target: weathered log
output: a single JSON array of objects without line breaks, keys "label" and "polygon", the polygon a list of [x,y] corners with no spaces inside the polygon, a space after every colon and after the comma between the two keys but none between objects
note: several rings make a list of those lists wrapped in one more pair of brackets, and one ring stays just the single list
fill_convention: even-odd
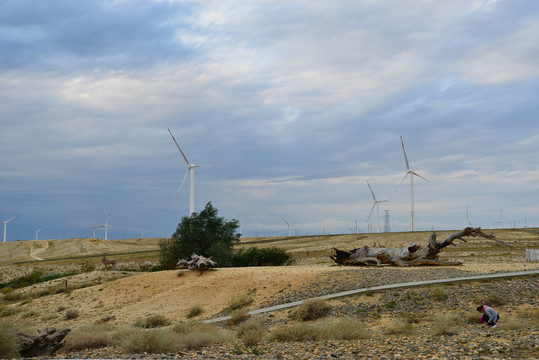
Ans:
[{"label": "weathered log", "polygon": [[334,248],[336,254],[329,257],[335,262],[342,265],[349,265],[368,266],[372,265],[381,266],[381,264],[399,266],[410,266],[433,265],[443,266],[448,265],[460,265],[463,263],[457,262],[440,261],[438,257],[441,250],[450,245],[456,246],[453,241],[458,240],[466,242],[465,237],[474,237],[478,236],[497,241],[506,246],[512,246],[496,238],[493,234],[488,235],[482,232],[480,228],[468,227],[464,229],[451,234],[441,243],[436,242],[436,233],[431,234],[428,245],[424,248],[414,242],[407,247],[399,248],[371,247],[365,246],[348,252]]},{"label": "weathered log", "polygon": [[203,256],[193,253],[190,259],[185,258],[183,259],[179,259],[178,264],[177,262],[176,268],[185,269],[195,270],[197,269],[202,272],[217,266],[216,262],[212,260],[212,257],[207,258]]},{"label": "weathered log", "polygon": [[42,330],[38,330],[38,335],[30,335],[18,333],[17,336],[21,343],[21,349],[19,352],[22,357],[35,357],[47,355],[52,355],[59,349],[65,345],[64,337],[72,330],[68,329],[58,331],[54,328],[46,328]]}]

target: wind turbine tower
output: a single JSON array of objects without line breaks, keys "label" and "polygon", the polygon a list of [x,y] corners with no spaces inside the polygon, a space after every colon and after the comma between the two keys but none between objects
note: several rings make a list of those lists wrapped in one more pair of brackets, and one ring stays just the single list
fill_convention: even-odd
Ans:
[{"label": "wind turbine tower", "polygon": [[415,220],[414,199],[414,189],[413,182],[414,176],[417,176],[423,179],[428,182],[428,180],[415,172],[411,169],[410,168],[408,160],[406,154],[402,136],[401,137],[401,142],[407,169],[407,171],[404,177],[401,182],[401,185],[409,174],[410,175],[411,207],[411,231],[414,232],[415,228]]},{"label": "wind turbine tower", "polygon": [[190,186],[190,216],[192,216],[194,212],[194,169],[198,167],[203,167],[206,165],[196,165],[189,162],[186,156],[181,149],[178,143],[174,137],[170,129],[168,130],[173,140],[181,154],[186,163],[188,167],[182,182],[175,196],[177,196],[181,189],[189,173],[191,173]]},{"label": "wind turbine tower", "polygon": [[290,227],[296,223],[296,222],[290,224],[287,220],[283,219],[285,218],[281,216],[281,217],[285,223],[286,223],[288,228],[287,229],[287,233],[289,237],[290,235]]},{"label": "wind turbine tower", "polygon": [[466,226],[472,227],[472,225],[469,219],[468,209],[468,205],[466,208]]},{"label": "wind turbine tower", "polygon": [[500,224],[500,228],[503,228],[502,215],[502,210],[500,210],[500,217],[499,221],[496,222],[492,225]]},{"label": "wind turbine tower", "polygon": [[33,230],[35,229],[27,228],[30,230],[34,232],[35,232],[36,236],[35,239],[37,242],[38,238],[38,234],[40,230],[41,232],[42,228],[41,228],[37,230]]},{"label": "wind turbine tower", "polygon": [[94,239],[95,237],[95,228],[105,228],[105,235],[104,240],[107,240],[108,238],[108,223],[110,218],[111,212],[110,210],[108,216],[104,225],[96,226],[92,227],[94,228]]},{"label": "wind turbine tower", "polygon": [[390,219],[389,221],[390,216],[389,214],[389,210],[385,210],[385,221],[383,231],[385,233],[389,233],[391,232],[390,223]]},{"label": "wind turbine tower", "polygon": [[369,222],[370,218],[375,207],[376,207],[377,230],[377,233],[381,232],[380,231],[379,211],[379,203],[382,202],[388,202],[388,200],[377,200],[373,191],[368,181],[367,182],[368,186],[372,195],[374,202],[372,207],[367,222]]},{"label": "wind turbine tower", "polygon": [[9,219],[4,221],[5,220],[0,219],[3,223],[3,242],[6,242],[7,240],[7,223],[16,218],[21,215],[19,214],[17,214],[17,215]]}]

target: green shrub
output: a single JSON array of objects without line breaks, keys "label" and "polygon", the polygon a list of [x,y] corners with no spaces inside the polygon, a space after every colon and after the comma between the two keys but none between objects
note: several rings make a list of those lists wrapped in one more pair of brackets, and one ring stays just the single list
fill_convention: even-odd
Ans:
[{"label": "green shrub", "polygon": [[119,337],[118,341],[121,348],[125,353],[170,353],[178,351],[178,340],[173,331],[164,329],[151,329],[149,330],[137,328],[132,328],[125,331]]},{"label": "green shrub", "polygon": [[17,336],[17,332],[14,326],[11,322],[5,321],[0,321],[0,358],[12,358],[19,357],[19,351],[21,347],[21,344]]},{"label": "green shrub", "polygon": [[244,322],[239,325],[236,333],[238,338],[242,340],[245,346],[253,346],[259,344],[263,340],[265,333],[265,328],[263,320],[260,318],[251,318]]},{"label": "green shrub", "polygon": [[69,333],[66,339],[66,343],[65,350],[78,350],[95,348],[106,347],[114,344],[116,333],[110,326],[104,325],[85,325]]},{"label": "green shrub", "polygon": [[325,300],[317,299],[310,299],[299,305],[296,309],[291,315],[292,318],[297,320],[306,321],[315,320],[323,317],[327,315],[331,309],[331,307]]},{"label": "green shrub", "polygon": [[306,323],[291,323],[293,324],[283,325],[277,326],[271,333],[269,337],[269,341],[278,341],[282,342],[295,341],[316,341],[320,340],[320,335],[316,328],[312,324]]},{"label": "green shrub", "polygon": [[39,279],[41,278],[43,274],[43,270],[39,268],[34,268],[32,272],[26,275],[22,276],[18,278],[13,281],[14,285],[13,287],[15,288],[19,288],[29,286],[38,283]]},{"label": "green shrub", "polygon": [[6,306],[0,309],[0,317],[6,317],[17,314],[17,313],[21,312],[21,308],[16,307],[12,306]]},{"label": "green shrub", "polygon": [[288,265],[292,263],[292,256],[282,249],[274,247],[275,248],[264,248],[260,249],[255,247],[251,247],[247,249],[240,249],[233,257],[232,263],[234,267],[263,266],[275,266]]},{"label": "green shrub", "polygon": [[95,271],[96,267],[96,265],[91,260],[87,259],[81,265],[81,272],[86,273]]},{"label": "green shrub", "polygon": [[186,316],[189,319],[197,316],[203,313],[203,308],[199,305],[195,305],[188,309]]},{"label": "green shrub", "polygon": [[154,314],[144,319],[140,319],[136,321],[134,325],[136,327],[149,329],[147,328],[155,328],[169,325],[170,321],[164,316],[159,314]]}]

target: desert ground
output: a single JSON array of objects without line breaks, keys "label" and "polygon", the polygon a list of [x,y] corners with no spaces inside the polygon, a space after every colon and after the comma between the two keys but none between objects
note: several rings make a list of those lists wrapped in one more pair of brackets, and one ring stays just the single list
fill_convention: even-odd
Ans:
[{"label": "desert ground", "polygon": [[[290,300],[302,300],[330,291],[322,289],[322,279],[341,279],[345,282],[352,276],[372,277],[382,282],[385,275],[391,284],[391,275],[398,271],[400,279],[412,278],[417,275],[440,272],[439,267],[404,268],[361,268],[361,272],[350,273],[358,268],[338,266],[329,259],[333,247],[349,250],[367,245],[372,246],[402,247],[414,242],[427,245],[430,232],[411,233],[360,234],[242,239],[238,247],[280,247],[291,253],[296,261],[294,265],[278,267],[218,268],[201,274],[197,271],[177,270],[150,272],[132,272],[142,260],[158,261],[158,239],[101,240],[96,239],[43,240],[6,243],[0,244],[0,284],[39,268],[46,273],[60,273],[81,272],[71,276],[16,290],[21,293],[33,295],[31,299],[3,306],[18,308],[8,319],[36,328],[54,327],[58,328],[67,327],[74,329],[87,324],[106,323],[116,326],[129,326],[138,320],[157,314],[164,316],[173,323],[187,320],[188,311],[195,306],[202,307],[203,313],[188,321],[209,319],[225,313],[227,307],[239,297],[248,296],[252,302],[247,307],[252,310]],[[539,229],[488,230],[513,247],[507,247],[490,240],[470,239],[466,242],[457,242],[457,246],[445,249],[441,254],[442,260],[461,261],[464,265],[447,267],[443,276],[450,276],[452,270],[456,274],[482,274],[539,269],[539,262],[525,262],[525,248],[539,248]],[[119,260],[116,268],[105,268],[100,261],[103,252]],[[285,319],[290,310],[282,310],[272,315],[276,319]],[[96,269],[87,273],[79,271],[90,262]],[[72,319],[64,315],[71,309],[77,310],[78,316]],[[373,330],[388,319],[382,318],[371,323]],[[349,301],[381,301],[379,295],[368,299],[357,299]],[[445,238],[449,232],[438,232],[438,240]],[[56,291],[65,287],[70,291]],[[519,304],[524,307],[537,304]],[[336,304],[343,300],[333,300]]]}]

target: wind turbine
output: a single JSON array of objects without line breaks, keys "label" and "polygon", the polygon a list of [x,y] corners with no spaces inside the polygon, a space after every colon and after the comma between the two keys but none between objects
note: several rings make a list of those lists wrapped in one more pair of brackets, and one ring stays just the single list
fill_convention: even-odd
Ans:
[{"label": "wind turbine", "polygon": [[288,227],[287,232],[288,236],[290,236],[290,227],[296,223],[297,222],[295,222],[291,224],[281,216],[281,217],[285,223],[286,223]]},{"label": "wind turbine", "polygon": [[411,170],[409,164],[406,154],[402,136],[401,137],[401,142],[407,169],[407,171],[404,177],[399,185],[402,184],[408,175],[410,175],[411,197],[411,231],[414,232],[415,226],[415,220],[414,199],[414,192],[413,181],[414,175],[419,177],[423,179],[428,182],[428,180],[415,172],[415,171]]},{"label": "wind turbine", "polygon": [[104,240],[107,240],[108,230],[108,223],[111,213],[111,211],[110,210],[108,216],[104,225],[96,226],[93,227],[94,231],[94,239],[95,237],[95,228],[105,228],[105,235]]},{"label": "wind turbine", "polygon": [[190,171],[191,174],[190,185],[190,216],[192,216],[194,212],[194,169],[198,167],[203,167],[206,165],[196,165],[189,162],[186,156],[181,149],[178,143],[174,137],[170,129],[168,130],[173,140],[180,152],[186,163],[188,167],[184,177],[180,186],[176,194],[176,198],[177,197]]},{"label": "wind turbine", "polygon": [[502,210],[500,210],[500,220],[494,223],[493,225],[500,224],[500,228],[503,228],[502,215]]},{"label": "wind turbine", "polygon": [[41,232],[42,228],[41,228],[37,230],[33,230],[35,229],[27,228],[30,230],[34,232],[35,232],[36,236],[35,240],[37,241],[38,239],[38,234],[40,230]]},{"label": "wind turbine", "polygon": [[7,236],[6,238],[7,228],[7,223],[21,215],[22,214],[17,214],[17,215],[5,221],[1,219],[0,220],[1,221],[2,221],[4,225],[3,226],[3,242],[6,242]]},{"label": "wind turbine", "polygon": [[388,200],[377,200],[371,187],[368,181],[367,182],[368,186],[371,192],[374,202],[369,215],[367,222],[369,222],[370,218],[375,207],[376,207],[377,223],[377,233],[381,232],[380,231],[379,214],[379,203],[382,202],[388,202]]},{"label": "wind turbine", "polygon": [[469,219],[468,210],[468,206],[466,206],[466,225],[472,227],[472,225]]}]

